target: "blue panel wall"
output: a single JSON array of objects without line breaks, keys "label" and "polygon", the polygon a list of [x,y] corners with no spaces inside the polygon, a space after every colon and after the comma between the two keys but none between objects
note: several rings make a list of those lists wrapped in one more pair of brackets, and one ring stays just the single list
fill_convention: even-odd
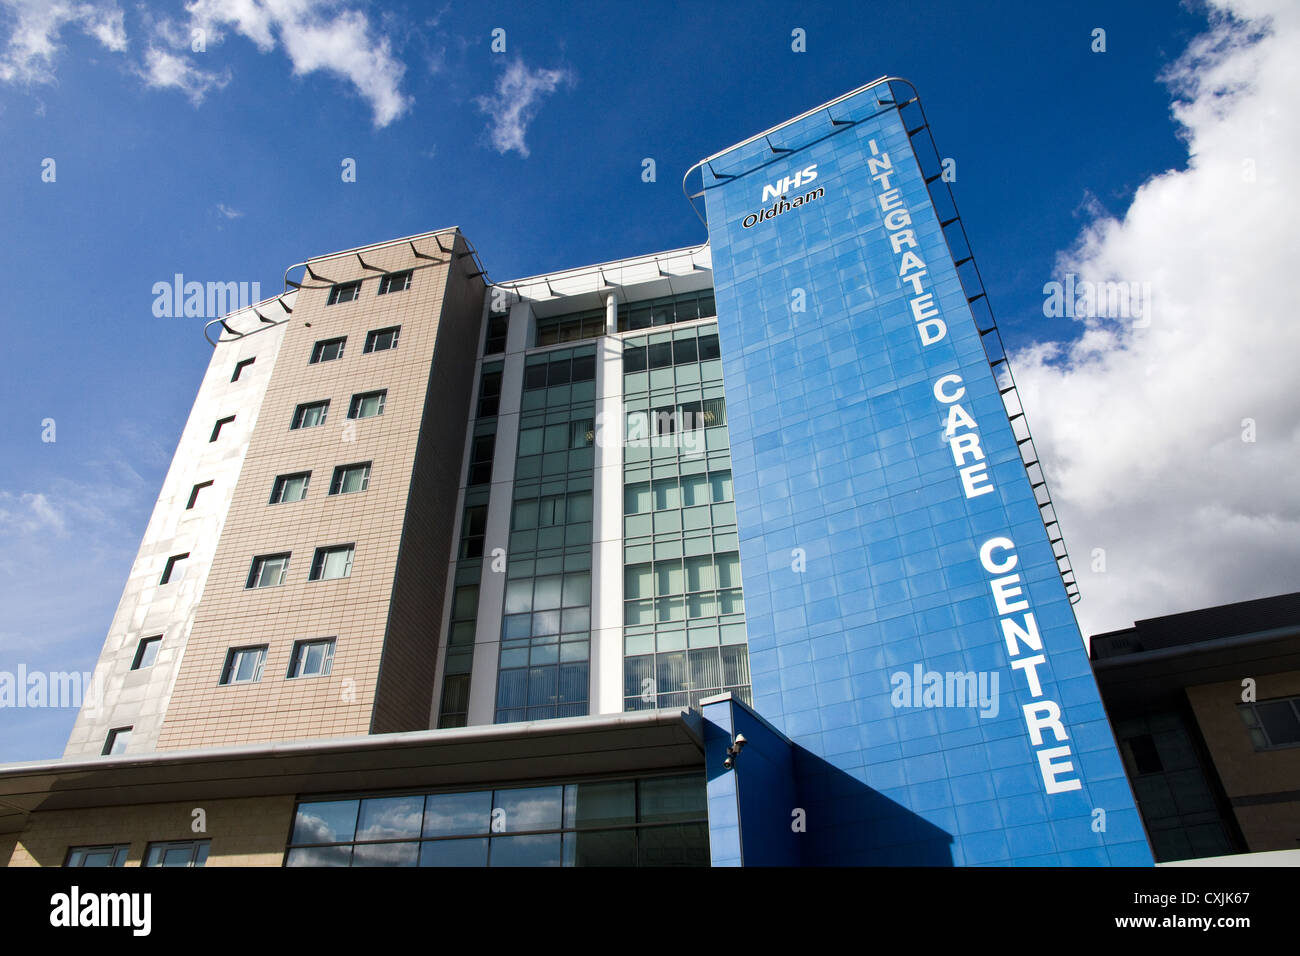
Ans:
[{"label": "blue panel wall", "polygon": [[1072,865],[1149,865],[1151,855],[1027,475],[937,217],[897,109],[879,106],[875,89],[834,107],[812,115],[703,167],[731,438],[755,709],[806,752],[795,759],[798,794],[810,804],[804,862]]}]

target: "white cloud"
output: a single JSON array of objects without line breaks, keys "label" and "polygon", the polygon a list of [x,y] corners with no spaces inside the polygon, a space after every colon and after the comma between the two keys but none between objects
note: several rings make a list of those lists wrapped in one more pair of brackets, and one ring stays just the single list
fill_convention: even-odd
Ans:
[{"label": "white cloud", "polygon": [[480,111],[486,114],[490,121],[488,129],[492,146],[502,155],[514,150],[524,157],[530,155],[524,139],[527,128],[537,113],[543,98],[553,92],[562,83],[571,85],[576,79],[567,69],[543,69],[529,70],[521,60],[517,59],[510,63],[498,80],[494,95],[479,97],[476,101]]},{"label": "white cloud", "polygon": [[59,50],[59,38],[65,28],[70,25],[95,38],[104,48],[114,52],[124,52],[127,44],[122,12],[112,0],[94,0],[90,2],[71,2],[67,0],[0,0],[0,21],[8,24],[11,28],[7,44],[0,56],[0,82],[15,82],[29,85],[54,82],[54,63]]},{"label": "white cloud", "polygon": [[14,493],[0,490],[0,539],[22,537],[38,534],[52,533],[61,537],[65,532],[65,519],[60,510],[42,493]]},{"label": "white cloud", "polygon": [[349,81],[371,108],[375,127],[384,127],[404,115],[413,100],[400,90],[406,66],[394,55],[390,39],[374,28],[366,15],[358,10],[342,8],[336,0],[196,0],[185,7],[190,15],[190,28],[204,29],[208,46],[221,41],[227,28],[249,39],[264,53],[274,50],[278,41],[291,61],[294,74],[300,77],[320,70]]},{"label": "white cloud", "polygon": [[[1096,218],[1059,262],[1057,277],[1152,283],[1150,324],[1086,318],[1081,336],[1069,343],[1040,343],[1012,355],[1012,362],[1084,597],[1077,610],[1085,635],[1125,627],[1137,619],[1300,589],[1300,402],[1296,396],[1300,335],[1290,283],[1300,249],[1291,212],[1300,207],[1300,181],[1292,174],[1300,142],[1300,114],[1293,105],[1300,80],[1300,7],[1289,0],[1219,0],[1208,31],[1163,76],[1174,95],[1172,112],[1188,145],[1188,168],[1159,174],[1140,187],[1123,218]],[[1104,549],[1105,573],[1092,572],[1094,549]],[[1246,418],[1255,422],[1256,441],[1242,441]]]},{"label": "white cloud", "polygon": [[148,87],[160,89],[176,89],[184,93],[195,106],[199,105],[210,90],[223,88],[231,81],[231,73],[228,67],[220,73],[199,69],[189,58],[152,46],[146,53],[143,66],[137,71]]},{"label": "white cloud", "polygon": [[242,217],[245,214],[241,211],[227,206],[223,203],[218,203],[216,208],[219,214],[226,219],[234,219]]}]

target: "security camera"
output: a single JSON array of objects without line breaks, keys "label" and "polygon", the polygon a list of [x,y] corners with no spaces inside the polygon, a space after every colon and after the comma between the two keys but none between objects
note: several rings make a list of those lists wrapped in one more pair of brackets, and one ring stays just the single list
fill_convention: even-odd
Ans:
[{"label": "security camera", "polygon": [[725,758],[723,764],[724,768],[730,770],[733,765],[733,758],[729,756]]},{"label": "security camera", "polygon": [[741,734],[737,734],[734,740],[734,748],[737,754],[741,751],[747,742],[745,737]]}]

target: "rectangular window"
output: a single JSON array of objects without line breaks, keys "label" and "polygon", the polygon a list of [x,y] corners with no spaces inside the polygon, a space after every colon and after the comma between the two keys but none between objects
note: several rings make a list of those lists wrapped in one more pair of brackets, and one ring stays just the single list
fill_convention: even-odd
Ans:
[{"label": "rectangular window", "polygon": [[185,563],[189,557],[189,552],[168,557],[159,585],[164,585],[181,580],[184,574]]},{"label": "rectangular window", "polygon": [[318,341],[314,344],[308,364],[318,364],[343,358],[346,336],[332,339]]},{"label": "rectangular window", "polygon": [[483,557],[486,528],[487,505],[474,505],[466,508],[463,519],[461,558],[478,558]]},{"label": "rectangular window", "polygon": [[1255,749],[1261,750],[1300,745],[1300,697],[1290,697],[1256,702],[1240,705],[1239,710]]},{"label": "rectangular window", "polygon": [[350,576],[354,552],[354,544],[316,549],[309,577],[310,581],[339,579]]},{"label": "rectangular window", "polygon": [[482,373],[478,406],[478,417],[493,417],[498,414],[502,374],[499,365],[491,370],[485,368]]},{"label": "rectangular window", "polygon": [[335,467],[329,491],[329,495],[345,494],[367,490],[371,467],[371,462],[366,462]]},{"label": "rectangular window", "polygon": [[316,640],[300,641],[295,643],[287,678],[292,679],[301,677],[328,676],[331,672],[335,643],[334,638]]},{"label": "rectangular window", "polygon": [[400,332],[400,326],[381,329],[368,332],[363,350],[365,354],[397,348]]},{"label": "rectangular window", "polygon": [[378,292],[379,296],[391,293],[404,291],[410,288],[413,270],[405,270],[387,274],[381,277]]},{"label": "rectangular window", "polygon": [[361,286],[361,280],[354,281],[337,284],[332,287],[329,294],[327,305],[332,305],[350,302],[359,298]]},{"label": "rectangular window", "polygon": [[495,434],[490,434],[473,438],[467,485],[472,486],[491,482],[495,440]]},{"label": "rectangular window", "polygon": [[351,400],[348,413],[348,419],[361,419],[378,416],[383,414],[386,398],[386,389],[373,392],[354,395]]},{"label": "rectangular window", "polygon": [[291,424],[291,430],[314,427],[325,424],[329,406],[329,400],[301,404],[296,407]]},{"label": "rectangular window", "polygon": [[195,507],[200,491],[213,485],[213,481],[211,480],[194,485],[186,506],[186,510],[191,510]]},{"label": "rectangular window", "polygon": [[231,648],[228,652],[220,681],[222,685],[257,682],[261,680],[268,645],[252,646],[253,647]]},{"label": "rectangular window", "polygon": [[197,841],[176,841],[150,844],[147,849],[144,865],[148,867],[203,867],[208,856],[210,840],[199,840]]},{"label": "rectangular window", "polygon": [[217,421],[214,426],[213,430],[210,437],[210,443],[217,441],[223,427],[228,424],[234,421],[236,416],[232,415]]},{"label": "rectangular window", "polygon": [[69,847],[64,867],[125,867],[130,844],[112,845]]},{"label": "rectangular window", "polygon": [[715,360],[720,357],[718,336],[715,332],[707,335],[701,335],[698,340],[699,359],[702,361]]},{"label": "rectangular window", "polygon": [[286,576],[290,553],[257,556],[253,560],[246,587],[248,589],[278,586],[283,583]]},{"label": "rectangular window", "polygon": [[162,635],[142,639],[138,644],[137,650],[130,670],[139,670],[151,666],[155,661],[161,645]]},{"label": "rectangular window", "polygon": [[302,472],[278,476],[274,481],[272,494],[269,503],[273,504],[300,501],[306,498],[309,485],[310,472]]},{"label": "rectangular window", "polygon": [[504,352],[507,343],[508,321],[508,314],[489,315],[484,352],[485,356]]},{"label": "rectangular window", "polygon": [[242,373],[246,368],[255,362],[255,357],[239,361],[235,367],[230,381],[233,382],[239,381]]},{"label": "rectangular window", "polygon": [[125,752],[129,743],[132,731],[132,726],[111,729],[108,734],[101,755],[117,755]]}]

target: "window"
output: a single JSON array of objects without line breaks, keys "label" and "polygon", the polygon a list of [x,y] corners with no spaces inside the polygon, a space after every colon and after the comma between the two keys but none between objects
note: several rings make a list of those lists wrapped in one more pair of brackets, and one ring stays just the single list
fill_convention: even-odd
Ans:
[{"label": "window", "polygon": [[525,369],[524,391],[528,391],[552,386],[589,381],[595,381],[595,353],[574,356],[570,357],[567,353],[561,353],[563,357],[546,360],[533,360]]},{"label": "window", "polygon": [[339,579],[349,577],[353,563],[354,545],[347,545],[316,549],[309,577],[310,581]]},{"label": "window", "polygon": [[1164,768],[1152,734],[1147,733],[1134,736],[1124,742],[1132,762],[1132,767],[1137,775],[1141,775],[1162,772]]},{"label": "window", "polygon": [[378,416],[383,414],[386,397],[386,390],[354,395],[351,400],[348,413],[348,419],[361,419]]},{"label": "window", "polygon": [[248,358],[237,363],[235,367],[230,381],[233,382],[239,381],[243,370],[255,362],[255,358]]},{"label": "window", "polygon": [[400,326],[381,329],[368,332],[363,351],[366,354],[393,349],[397,348],[400,334]]},{"label": "window", "polygon": [[493,417],[498,414],[501,389],[502,374],[499,364],[490,369],[485,366],[482,373],[478,406],[478,417]]},{"label": "window", "polygon": [[205,488],[212,486],[214,482],[211,480],[194,485],[185,510],[191,510],[195,507],[200,491]]},{"label": "window", "polygon": [[1300,697],[1289,697],[1240,705],[1240,712],[1256,750],[1263,750],[1300,744]]},{"label": "window", "polygon": [[151,666],[155,661],[161,645],[162,635],[142,639],[138,644],[136,653],[130,670],[139,670]]},{"label": "window", "polygon": [[148,867],[204,867],[208,855],[210,840],[198,840],[196,841],[176,841],[150,844],[147,849],[144,865]]},{"label": "window", "polygon": [[536,319],[536,346],[543,346],[598,337],[604,334],[606,323],[606,309],[600,308],[574,314],[541,318]]},{"label": "window", "polygon": [[302,404],[296,407],[291,424],[291,429],[309,428],[325,424],[329,406],[329,400]]},{"label": "window", "polygon": [[618,311],[618,331],[643,329],[706,318],[717,314],[712,290],[705,290],[620,305]]},{"label": "window", "polygon": [[347,337],[340,337],[326,340],[318,341],[314,344],[308,364],[317,364],[342,358]]},{"label": "window", "polygon": [[114,845],[70,847],[63,866],[67,867],[125,867],[130,844]]},{"label": "window", "polygon": [[507,344],[508,320],[508,314],[489,315],[484,351],[485,356],[504,352]]},{"label": "window", "polygon": [[337,284],[332,287],[329,294],[327,305],[341,304],[356,300],[360,296],[361,280],[356,280],[349,282]]},{"label": "window", "polygon": [[367,490],[371,466],[371,462],[366,462],[335,467],[328,495],[344,494],[363,491]]},{"label": "window", "polygon": [[258,556],[254,558],[246,586],[248,589],[278,586],[284,582],[291,553],[278,554]]},{"label": "window", "polygon": [[219,683],[225,685],[243,683],[254,683],[261,680],[267,649],[266,645],[252,647],[232,648],[228,651],[226,660]]},{"label": "window", "polygon": [[590,781],[521,788],[405,794],[372,793],[348,799],[304,800],[297,805],[285,859],[285,866],[708,866],[709,857],[706,783],[701,773],[670,776]]},{"label": "window", "polygon": [[473,438],[467,485],[472,486],[491,482],[495,438],[494,433]]},{"label": "window", "polygon": [[108,734],[101,755],[117,755],[125,752],[129,743],[132,730],[131,726],[111,729]]},{"label": "window", "polygon": [[233,415],[219,420],[215,423],[209,442],[216,442],[224,426],[234,421],[236,416]]},{"label": "window", "polygon": [[311,472],[302,472],[278,476],[274,481],[272,494],[269,503],[273,504],[300,501],[306,498]]},{"label": "window", "polygon": [[178,581],[183,578],[185,563],[189,557],[189,552],[168,557],[159,585],[164,585]]},{"label": "window", "polygon": [[484,554],[487,508],[485,504],[466,507],[463,520],[461,554],[461,558],[481,558]]},{"label": "window", "polygon": [[331,673],[332,659],[334,654],[335,638],[317,640],[299,641],[295,643],[287,677],[291,679],[300,677],[327,676]]},{"label": "window", "polygon": [[405,270],[387,274],[381,277],[379,285],[378,294],[383,295],[391,293],[404,291],[410,288],[413,270]]}]

